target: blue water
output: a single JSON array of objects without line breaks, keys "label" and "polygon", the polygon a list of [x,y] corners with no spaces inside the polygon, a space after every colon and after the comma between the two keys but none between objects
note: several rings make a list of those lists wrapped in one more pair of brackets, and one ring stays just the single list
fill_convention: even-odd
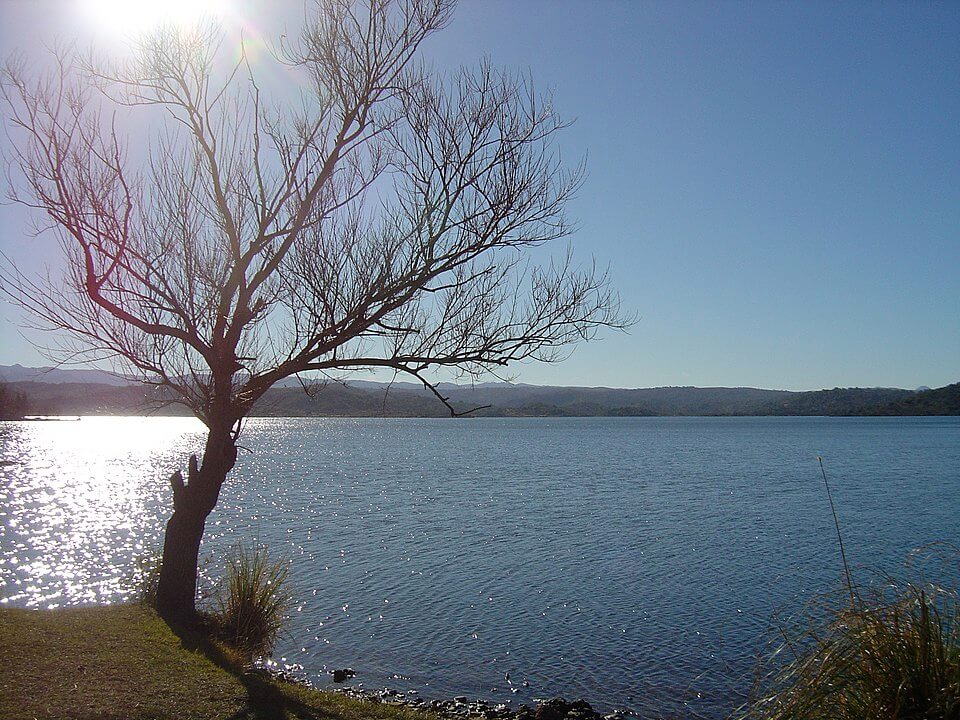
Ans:
[{"label": "blue water", "polygon": [[[822,455],[841,522],[848,559],[863,583],[882,570],[902,574],[912,551],[934,541],[960,542],[960,418],[494,418],[465,420],[355,419],[260,419],[249,422],[241,443],[247,447],[209,522],[204,549],[213,575],[223,552],[241,540],[259,542],[290,558],[294,605],[276,657],[302,665],[318,685],[330,684],[326,669],[351,666],[366,688],[416,689],[425,698],[462,694],[513,703],[549,696],[584,697],[598,707],[721,717],[744,698],[776,617],[796,614],[815,596],[836,587],[842,573],[833,520],[816,459]],[[173,418],[134,419],[86,418],[78,423],[0,423],[0,599],[23,607],[118,601],[130,596],[138,562],[159,540],[170,497],[165,478],[202,439],[196,421]]]}]

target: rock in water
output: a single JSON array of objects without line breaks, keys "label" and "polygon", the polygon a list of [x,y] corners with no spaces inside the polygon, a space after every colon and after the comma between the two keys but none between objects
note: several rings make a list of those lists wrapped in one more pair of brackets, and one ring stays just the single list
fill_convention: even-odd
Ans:
[{"label": "rock in water", "polygon": [[356,676],[356,672],[352,669],[348,668],[336,669],[332,672],[334,683],[341,683]]},{"label": "rock in water", "polygon": [[567,720],[594,720],[598,717],[598,713],[593,709],[591,705],[584,700],[579,699],[569,705],[567,713]]},{"label": "rock in water", "polygon": [[564,720],[570,707],[568,703],[562,698],[552,698],[538,705],[534,714],[535,720]]},{"label": "rock in water", "polygon": [[581,699],[568,704],[563,698],[554,698],[539,704],[534,713],[534,720],[597,720],[601,717],[587,702]]},{"label": "rock in water", "polygon": [[529,705],[525,704],[521,704],[517,711],[515,715],[516,720],[534,720],[535,715],[533,709]]}]

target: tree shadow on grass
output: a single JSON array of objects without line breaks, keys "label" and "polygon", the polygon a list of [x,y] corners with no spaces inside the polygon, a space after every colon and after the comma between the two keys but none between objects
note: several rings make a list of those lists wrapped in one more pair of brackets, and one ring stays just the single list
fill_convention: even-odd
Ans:
[{"label": "tree shadow on grass", "polygon": [[207,637],[202,630],[195,627],[174,624],[167,622],[168,626],[179,639],[183,648],[192,652],[199,652],[220,668],[232,675],[243,685],[247,694],[247,707],[224,720],[287,720],[292,717],[302,720],[329,720],[338,717],[328,711],[305,703],[283,688],[281,684],[266,673],[244,667],[221,646]]}]

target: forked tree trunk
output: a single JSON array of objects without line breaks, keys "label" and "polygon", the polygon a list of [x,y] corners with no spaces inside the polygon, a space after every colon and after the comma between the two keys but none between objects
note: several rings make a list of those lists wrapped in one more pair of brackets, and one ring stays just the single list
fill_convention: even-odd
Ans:
[{"label": "forked tree trunk", "polygon": [[228,473],[235,465],[237,453],[235,441],[228,426],[210,427],[202,462],[198,465],[196,455],[190,457],[188,476],[186,483],[178,470],[171,478],[174,497],[174,512],[167,523],[156,600],[158,613],[168,621],[180,624],[191,624],[196,618],[196,597],[199,550],[206,519],[217,503],[220,489]]}]

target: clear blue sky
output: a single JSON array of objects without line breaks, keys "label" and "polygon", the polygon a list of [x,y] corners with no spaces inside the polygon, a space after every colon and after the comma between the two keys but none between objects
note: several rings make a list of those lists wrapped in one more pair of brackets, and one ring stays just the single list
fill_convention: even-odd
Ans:
[{"label": "clear blue sky", "polygon": [[[499,65],[529,71],[539,87],[552,90],[561,113],[577,122],[561,137],[561,148],[573,163],[586,154],[589,176],[570,212],[580,225],[572,241],[578,256],[608,264],[626,307],[640,313],[640,322],[627,334],[608,333],[555,366],[518,366],[518,380],[536,383],[638,387],[665,385],[739,386],[803,389],[840,386],[939,386],[960,380],[960,3],[662,2],[466,0],[450,28],[433,38],[426,51],[437,68],[474,63],[486,55]],[[2,7],[2,47],[38,53],[38,39],[95,32],[66,11],[72,3],[4,0]],[[44,256],[53,241],[23,241],[23,213],[0,207],[0,250],[25,262]],[[0,364],[44,362],[18,336],[13,308],[0,307]],[[248,0],[236,9],[263,30],[296,20],[296,2],[260,17],[266,5]]]}]

